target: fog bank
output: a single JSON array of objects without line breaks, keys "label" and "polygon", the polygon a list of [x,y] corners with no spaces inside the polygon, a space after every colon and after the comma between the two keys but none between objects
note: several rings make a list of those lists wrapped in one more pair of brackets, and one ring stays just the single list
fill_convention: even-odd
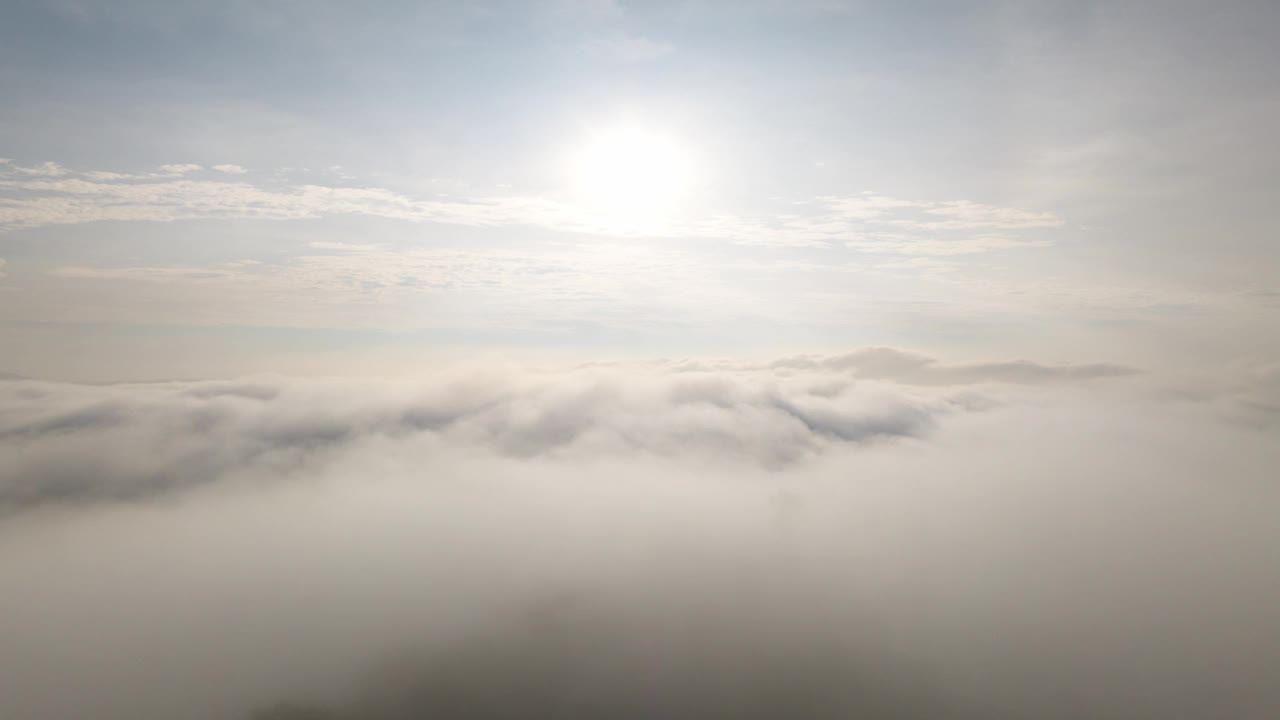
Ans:
[{"label": "fog bank", "polygon": [[1280,707],[1280,526],[1274,372],[1255,368],[1196,378],[1158,378],[1111,366],[954,365],[881,349],[834,358],[810,357],[763,364],[673,363],[534,372],[500,367],[412,380],[247,379],[235,381],[93,386],[0,381],[0,684],[0,718],[241,718],[284,701],[310,706],[340,718],[465,717],[1255,717]]}]

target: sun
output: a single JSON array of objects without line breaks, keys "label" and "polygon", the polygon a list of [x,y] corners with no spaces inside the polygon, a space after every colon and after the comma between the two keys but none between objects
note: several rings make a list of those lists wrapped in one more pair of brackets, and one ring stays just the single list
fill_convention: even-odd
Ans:
[{"label": "sun", "polygon": [[692,189],[695,172],[693,156],[686,146],[673,136],[641,127],[628,126],[599,131],[591,134],[572,156],[571,169],[575,195],[596,220],[619,229],[642,229],[661,224],[670,218]]}]

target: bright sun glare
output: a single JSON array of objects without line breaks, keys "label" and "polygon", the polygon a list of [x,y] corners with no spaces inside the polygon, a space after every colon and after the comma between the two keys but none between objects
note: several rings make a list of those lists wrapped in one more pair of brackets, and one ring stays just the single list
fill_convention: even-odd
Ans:
[{"label": "bright sun glare", "polygon": [[596,133],[589,138],[573,157],[572,171],[576,194],[593,216],[609,225],[635,229],[657,225],[668,219],[690,190],[695,178],[691,152],[673,137],[638,127],[624,127]]}]

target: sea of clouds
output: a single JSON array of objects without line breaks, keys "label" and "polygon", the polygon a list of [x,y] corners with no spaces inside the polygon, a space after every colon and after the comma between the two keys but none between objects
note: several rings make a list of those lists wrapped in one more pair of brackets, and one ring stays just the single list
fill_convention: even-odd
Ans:
[{"label": "sea of clouds", "polygon": [[11,720],[289,717],[382,718],[632,717],[1099,718],[1267,717],[1280,703],[1280,371],[1256,364],[1174,376],[1108,364],[950,363],[893,349],[873,348],[836,356],[797,356],[764,362],[726,360],[604,364],[555,369],[486,365],[391,378],[256,377],[233,380],[87,385],[9,378],[0,384],[0,715]]}]

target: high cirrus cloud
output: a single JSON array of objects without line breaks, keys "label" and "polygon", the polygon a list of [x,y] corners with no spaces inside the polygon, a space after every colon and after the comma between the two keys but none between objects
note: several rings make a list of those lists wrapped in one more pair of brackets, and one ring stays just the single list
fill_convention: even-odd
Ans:
[{"label": "high cirrus cloud", "polygon": [[346,215],[476,227],[531,226],[563,232],[618,236],[656,234],[664,236],[710,238],[751,245],[804,246],[840,245],[871,253],[950,256],[1052,245],[1048,236],[1019,237],[1028,231],[1047,232],[1063,227],[1065,220],[1053,213],[989,205],[965,200],[930,201],[904,200],[869,194],[846,197],[825,196],[785,204],[771,214],[706,213],[671,219],[645,231],[626,229],[588,207],[555,193],[479,195],[469,197],[415,196],[387,188],[324,184],[316,177],[250,181],[243,167],[221,163],[211,167],[222,178],[202,178],[204,166],[188,163],[162,165],[159,173],[130,174],[107,171],[74,172],[52,162],[37,166],[0,165],[0,232],[55,225],[70,225],[106,221],[165,222],[202,219],[297,220]]}]

